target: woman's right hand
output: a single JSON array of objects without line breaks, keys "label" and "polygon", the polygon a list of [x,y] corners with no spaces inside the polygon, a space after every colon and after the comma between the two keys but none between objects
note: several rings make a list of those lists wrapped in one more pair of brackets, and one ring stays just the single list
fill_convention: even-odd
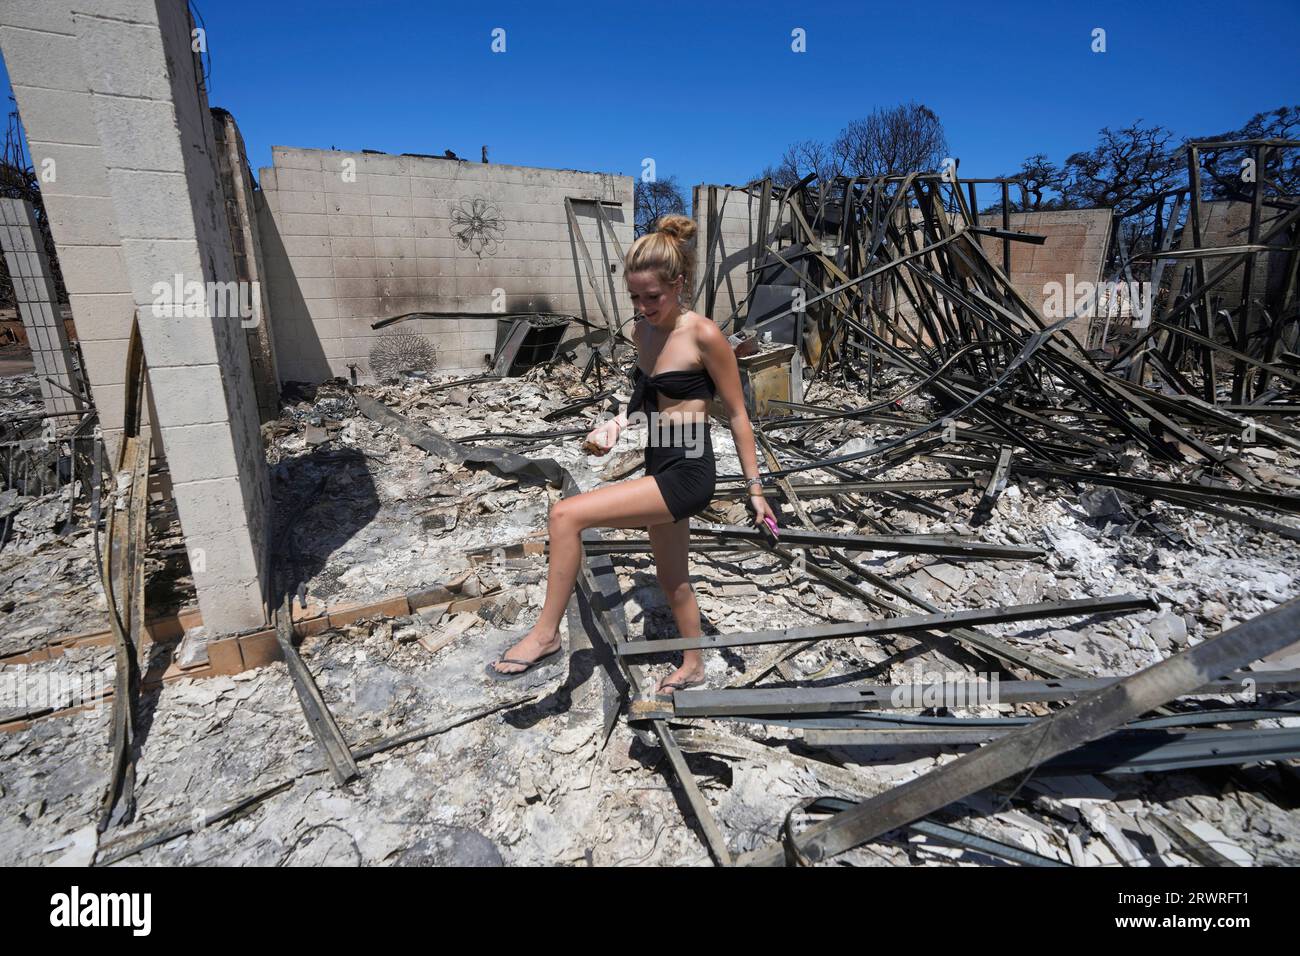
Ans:
[{"label": "woman's right hand", "polygon": [[586,437],[583,444],[583,448],[590,453],[598,456],[607,454],[613,447],[619,433],[617,421],[609,420],[595,427]]}]

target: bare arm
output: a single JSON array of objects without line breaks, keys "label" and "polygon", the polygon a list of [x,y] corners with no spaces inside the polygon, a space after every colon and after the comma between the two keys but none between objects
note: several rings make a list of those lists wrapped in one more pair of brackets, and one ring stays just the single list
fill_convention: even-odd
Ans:
[{"label": "bare arm", "polygon": [[[704,365],[717,386],[719,396],[725,407],[736,449],[746,479],[758,478],[759,473],[754,432],[745,406],[737,361],[733,349],[716,325],[711,320],[706,320],[699,326],[698,343]],[[762,498],[761,485],[751,484],[748,489],[751,498]]]},{"label": "bare arm", "polygon": [[[583,447],[590,452],[602,455],[611,450],[624,429],[628,428],[628,405],[620,405],[617,415],[597,424],[584,440]],[[633,325],[632,338],[639,351],[641,326],[639,322]]]}]

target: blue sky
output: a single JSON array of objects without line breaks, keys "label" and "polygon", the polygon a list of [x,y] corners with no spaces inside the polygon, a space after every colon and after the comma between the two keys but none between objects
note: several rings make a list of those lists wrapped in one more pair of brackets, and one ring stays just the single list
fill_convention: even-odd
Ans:
[{"label": "blue sky", "polygon": [[[1144,119],[1185,135],[1208,135],[1239,126],[1253,113],[1300,100],[1300,2],[1015,2],[767,3],[763,2],[627,3],[447,3],[418,0],[195,0],[207,27],[212,66],[210,100],[235,114],[255,168],[270,164],[271,145],[439,153],[448,148],[475,161],[485,143],[493,162],[638,174],[644,157],[655,157],[660,177],[675,174],[686,188],[699,182],[744,182],[800,138],[832,138],[846,122],[902,101],[924,102],[939,114],[964,176],[991,176],[1013,172],[1023,158],[1040,150],[1056,161],[1095,142],[1098,129]],[[791,30],[806,30],[807,53],[791,52]],[[506,53],[491,53],[491,30],[506,30]],[[1106,53],[1090,51],[1095,27],[1106,29]]]}]

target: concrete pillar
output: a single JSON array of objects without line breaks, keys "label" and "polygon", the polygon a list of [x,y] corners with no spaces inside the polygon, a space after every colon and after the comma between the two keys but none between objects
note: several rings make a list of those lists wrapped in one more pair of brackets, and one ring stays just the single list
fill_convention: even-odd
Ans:
[{"label": "concrete pillar", "polygon": [[125,357],[134,307],[98,135],[90,110],[91,96],[81,68],[71,13],[74,0],[6,0],[0,4],[0,44],[24,128],[69,298],[88,382],[112,456],[123,419]]},{"label": "concrete pillar", "polygon": [[55,426],[75,424],[75,413],[82,411],[84,405],[74,372],[74,362],[42,236],[31,203],[17,198],[0,198],[0,242],[13,283],[18,310],[27,334],[46,412],[57,417]]},{"label": "concrete pillar", "polygon": [[193,318],[178,317],[160,305],[160,288],[196,283],[202,292],[237,280],[223,196],[218,179],[210,111],[192,47],[191,24],[186,0],[6,0],[0,7],[0,39],[56,242],[96,406],[110,441],[121,425],[126,348],[132,320],[138,313],[149,376],[152,424],[168,466],[205,624],[214,635],[257,627],[265,622],[266,538],[269,494],[245,330],[241,316],[201,307]]},{"label": "concrete pillar", "polygon": [[[206,628],[216,634],[260,626],[265,621],[266,543],[269,491],[244,322],[238,308],[242,296],[224,297],[237,278],[217,166],[210,113],[191,36],[192,25],[185,0],[73,0],[72,21],[83,74],[91,94],[91,108],[144,347],[155,408]],[[198,308],[190,313],[190,289],[199,289]]]},{"label": "concrete pillar", "polygon": [[250,287],[248,301],[252,316],[244,323],[260,418],[263,423],[279,417],[279,384],[269,312],[265,273],[253,189],[244,142],[233,117],[228,111],[217,108],[212,110],[213,131],[217,146],[216,155],[221,185],[224,196],[237,279]]}]

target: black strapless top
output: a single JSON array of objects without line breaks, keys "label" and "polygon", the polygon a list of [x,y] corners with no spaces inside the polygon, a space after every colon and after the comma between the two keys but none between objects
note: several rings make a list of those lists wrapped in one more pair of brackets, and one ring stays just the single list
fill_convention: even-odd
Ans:
[{"label": "black strapless top", "polygon": [[675,370],[648,377],[637,364],[633,373],[633,391],[628,407],[629,413],[640,410],[646,413],[658,411],[658,394],[675,399],[702,398],[712,398],[716,392],[716,385],[706,369],[692,370]]}]

